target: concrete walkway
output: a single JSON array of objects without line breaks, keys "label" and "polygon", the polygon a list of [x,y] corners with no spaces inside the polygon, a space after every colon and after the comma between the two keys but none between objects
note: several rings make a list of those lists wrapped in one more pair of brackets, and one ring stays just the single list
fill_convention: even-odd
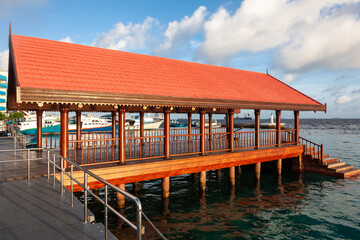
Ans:
[{"label": "concrete walkway", "polygon": [[[68,192],[62,197],[59,192],[59,183],[53,188],[52,181],[44,177],[32,178],[29,185],[27,179],[4,182],[0,182],[0,239],[4,240],[29,239],[104,239],[104,227],[102,223],[88,224],[83,223],[83,206],[78,199],[74,197],[74,207],[71,207],[70,198],[70,193]],[[108,239],[116,239],[109,231]]]}]

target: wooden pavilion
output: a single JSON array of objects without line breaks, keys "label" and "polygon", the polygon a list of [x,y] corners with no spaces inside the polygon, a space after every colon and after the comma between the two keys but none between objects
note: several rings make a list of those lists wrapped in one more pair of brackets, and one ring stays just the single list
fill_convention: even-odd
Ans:
[{"label": "wooden pavilion", "polygon": [[[164,189],[168,188],[169,177],[182,174],[199,172],[202,180],[206,170],[230,168],[230,176],[234,176],[234,167],[247,164],[256,164],[256,170],[259,174],[261,162],[277,160],[281,169],[281,159],[297,157],[297,170],[302,170],[301,160],[306,149],[299,136],[299,111],[326,111],[326,106],[296,90],[268,74],[131,53],[11,34],[9,40],[10,57],[9,66],[8,110],[37,110],[38,122],[38,147],[42,147],[42,111],[60,111],[61,121],[60,144],[60,154],[66,158],[73,157],[76,162],[90,166],[95,173],[116,184],[122,184],[157,178],[164,178]],[[112,112],[112,130],[108,135],[91,140],[82,138],[81,127],[81,112]],[[234,114],[241,109],[253,109],[255,114],[255,131],[247,132],[234,132]],[[164,128],[151,135],[144,131],[144,113],[164,113]],[[260,131],[260,110],[276,110],[276,130]],[[188,113],[188,127],[180,132],[170,129],[170,113]],[[135,134],[126,133],[125,116],[127,112],[140,112],[140,129]],[[210,122],[214,114],[226,114],[227,126],[221,131],[216,131],[210,126],[205,128],[205,117],[207,113]],[[294,129],[280,129],[281,111],[294,111]],[[68,125],[68,111],[76,111],[77,131],[73,138],[69,140]],[[196,113],[200,115],[200,129],[191,129],[191,116]],[[94,149],[92,154],[93,160],[83,161],[83,152],[91,147]],[[316,152],[322,160],[322,149],[317,151],[311,145],[307,150]],[[74,152],[69,156],[69,148]],[[97,187],[95,181],[91,187]],[[118,127],[115,126],[118,117]]]}]

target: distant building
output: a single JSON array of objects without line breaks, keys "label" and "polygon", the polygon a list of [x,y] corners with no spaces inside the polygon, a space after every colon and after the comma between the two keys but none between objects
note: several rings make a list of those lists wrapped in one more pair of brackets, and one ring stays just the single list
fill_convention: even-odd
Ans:
[{"label": "distant building", "polygon": [[0,72],[0,111],[5,113],[6,112],[6,108],[7,90],[7,73]]}]

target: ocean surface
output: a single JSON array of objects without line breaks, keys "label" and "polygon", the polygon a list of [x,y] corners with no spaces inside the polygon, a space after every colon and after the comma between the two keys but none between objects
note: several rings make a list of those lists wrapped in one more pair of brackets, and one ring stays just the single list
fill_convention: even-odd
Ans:
[{"label": "ocean surface", "polygon": [[[197,175],[191,174],[171,178],[170,187],[170,197],[168,201],[163,201],[161,197],[161,179],[142,182],[138,191],[134,191],[132,184],[126,184],[126,190],[140,198],[145,213],[151,220],[168,239],[360,239],[360,177],[349,179],[337,179],[332,177],[308,173],[297,174],[292,172],[290,167],[285,164],[281,177],[277,175],[275,163],[263,164],[260,183],[255,180],[253,166],[243,167],[241,173],[236,173],[236,186],[232,188],[228,185],[228,170],[223,168],[221,178],[213,171],[207,172],[207,187],[205,196],[199,193],[199,180]],[[320,144],[324,144],[324,152],[360,169],[360,119],[300,119],[300,136]],[[135,233],[120,220],[110,214],[109,225],[111,231],[120,239],[135,239]],[[88,204],[91,211],[95,214],[96,220],[102,222],[104,218],[104,210],[101,204],[90,198]],[[158,235],[144,219],[146,230],[145,239],[161,239]],[[135,208],[128,201],[126,207],[122,212],[130,219],[135,220]],[[116,196],[112,192],[109,202],[116,207]],[[286,128],[292,128],[293,120],[283,120],[286,124]],[[83,201],[82,194],[78,192],[78,198]],[[98,194],[103,195],[104,190],[100,189]]]}]

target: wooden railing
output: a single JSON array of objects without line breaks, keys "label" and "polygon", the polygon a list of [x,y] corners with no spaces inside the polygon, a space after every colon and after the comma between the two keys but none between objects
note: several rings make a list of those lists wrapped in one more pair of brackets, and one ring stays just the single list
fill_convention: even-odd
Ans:
[{"label": "wooden railing", "polygon": [[303,145],[304,145],[304,151],[305,155],[310,155],[314,158],[319,160],[322,165],[323,163],[323,146],[322,144],[318,144],[304,138],[300,137],[299,138],[300,144]]},{"label": "wooden railing", "polygon": [[[74,156],[74,161],[80,164],[97,163],[113,161],[117,161],[118,157],[118,136],[113,137],[111,131],[101,131],[97,132],[83,132],[81,135],[81,140],[76,140],[76,133],[69,133],[69,149]],[[130,160],[164,157],[164,140],[165,138],[163,129],[154,129],[152,130],[144,130],[143,136],[141,136],[140,130],[129,130],[125,132],[125,159]],[[192,128],[190,135],[188,128],[172,128],[170,131],[170,156],[174,156],[194,154],[198,154],[201,152],[200,147],[200,141],[201,137],[199,128]],[[209,129],[205,129],[205,152],[217,152],[230,150],[229,141],[230,134],[225,127],[213,128],[210,134]],[[235,129],[234,136],[234,150],[250,149],[256,147],[255,137],[257,131],[247,131],[243,132],[239,129]],[[267,130],[265,131],[260,131],[260,148],[277,146],[277,130]],[[43,141],[44,147],[51,149],[59,149],[59,133],[48,133],[44,135],[45,140]],[[289,129],[285,130],[281,130],[281,145],[296,144],[295,135],[295,129]]]}]

